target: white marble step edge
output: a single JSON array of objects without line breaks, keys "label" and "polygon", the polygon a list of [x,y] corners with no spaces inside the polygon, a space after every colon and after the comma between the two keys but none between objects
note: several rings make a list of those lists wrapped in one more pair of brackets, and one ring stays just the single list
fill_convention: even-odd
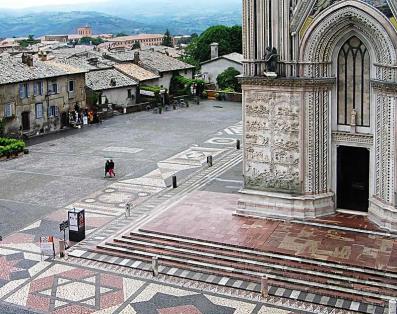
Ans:
[{"label": "white marble step edge", "polygon": [[386,300],[387,301],[394,298],[386,295],[374,293],[348,288],[333,285],[329,284],[324,284],[289,278],[277,275],[267,274],[252,271],[236,269],[232,267],[227,267],[201,262],[168,256],[160,256],[142,251],[136,250],[130,250],[122,248],[105,245],[101,245],[100,249],[107,249],[114,252],[121,252],[125,254],[131,254],[148,258],[157,257],[159,258],[159,262],[161,265],[161,259],[165,259],[170,261],[179,263],[188,264],[198,267],[203,267],[207,269],[213,269],[230,273],[239,274],[260,278],[264,275],[271,279],[283,282],[288,282],[292,284],[297,284],[309,286],[315,288],[321,288],[327,290],[333,290],[351,294],[358,295],[380,299]]},{"label": "white marble step edge", "polygon": [[280,259],[317,265],[318,266],[325,266],[343,270],[349,270],[369,274],[397,279],[397,274],[387,272],[361,268],[347,265],[343,264],[339,264],[330,262],[323,262],[310,259],[283,255],[274,253],[270,253],[237,247],[231,246],[212,243],[210,242],[194,240],[171,236],[139,230],[138,234],[144,235],[161,239],[169,240],[189,244],[205,246],[212,248],[231,251],[238,252],[260,256],[275,258]]},{"label": "white marble step edge", "polygon": [[[316,271],[311,270],[307,270],[295,267],[273,264],[252,260],[233,257],[221,254],[215,254],[203,252],[180,248],[172,247],[172,246],[156,244],[147,242],[123,238],[116,240],[124,242],[128,244],[136,244],[161,249],[169,250],[174,252],[185,253],[202,257],[211,258],[229,261],[237,263],[249,264],[255,266],[260,266],[284,271],[288,271],[311,275],[325,277],[337,280],[351,282],[379,287],[385,287],[390,289],[397,290],[397,286],[378,282],[374,281],[362,280],[356,278]],[[335,281],[334,284],[338,284]]]}]

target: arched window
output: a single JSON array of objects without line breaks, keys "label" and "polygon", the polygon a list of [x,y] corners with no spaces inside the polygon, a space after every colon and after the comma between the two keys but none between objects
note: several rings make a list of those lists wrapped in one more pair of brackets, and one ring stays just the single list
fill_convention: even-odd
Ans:
[{"label": "arched window", "polygon": [[370,127],[370,58],[368,50],[359,38],[353,36],[344,44],[339,53],[338,60],[338,69],[337,73],[338,85],[338,102],[337,106],[338,112],[338,125],[351,125],[351,120],[353,109],[356,111],[356,126]]}]

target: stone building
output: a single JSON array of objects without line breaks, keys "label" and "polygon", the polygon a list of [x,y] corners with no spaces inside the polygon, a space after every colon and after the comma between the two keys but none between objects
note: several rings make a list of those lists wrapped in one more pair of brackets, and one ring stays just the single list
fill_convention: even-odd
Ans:
[{"label": "stone building", "polygon": [[68,112],[75,110],[76,105],[83,110],[86,106],[85,81],[85,71],[66,64],[61,64],[52,60],[48,61],[44,61],[25,54],[22,57],[0,56],[0,120],[5,121],[5,134],[19,134],[21,130],[26,136],[57,130],[68,124]]},{"label": "stone building", "polygon": [[[396,145],[397,99],[397,6],[395,0],[341,0],[243,0],[243,12],[244,75],[242,79],[244,104],[244,138],[245,144],[244,167],[245,185],[239,205],[239,213],[260,216],[279,216],[306,219],[335,213],[336,210],[348,210],[356,214],[365,213],[374,222],[385,229],[397,231],[397,149]],[[277,68],[272,70],[272,64],[266,60],[277,60]]]}]

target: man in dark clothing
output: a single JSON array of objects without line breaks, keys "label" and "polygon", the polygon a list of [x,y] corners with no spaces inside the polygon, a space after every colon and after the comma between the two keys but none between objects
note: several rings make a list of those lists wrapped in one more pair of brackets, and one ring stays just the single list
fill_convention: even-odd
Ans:
[{"label": "man in dark clothing", "polygon": [[105,179],[108,172],[110,176],[110,162],[108,159],[105,164]]}]

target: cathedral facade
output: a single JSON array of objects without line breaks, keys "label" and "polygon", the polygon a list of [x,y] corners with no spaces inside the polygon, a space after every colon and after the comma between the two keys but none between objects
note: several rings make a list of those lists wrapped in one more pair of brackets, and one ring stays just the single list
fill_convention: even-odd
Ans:
[{"label": "cathedral facade", "polygon": [[[338,210],[359,214],[368,214],[369,219],[385,229],[397,231],[397,37],[397,0],[243,0],[243,20],[244,74],[241,80],[243,89],[244,151],[244,186],[239,204],[238,212],[245,215],[289,217],[306,219],[333,214]],[[274,69],[271,61],[276,59],[276,65]]]}]

